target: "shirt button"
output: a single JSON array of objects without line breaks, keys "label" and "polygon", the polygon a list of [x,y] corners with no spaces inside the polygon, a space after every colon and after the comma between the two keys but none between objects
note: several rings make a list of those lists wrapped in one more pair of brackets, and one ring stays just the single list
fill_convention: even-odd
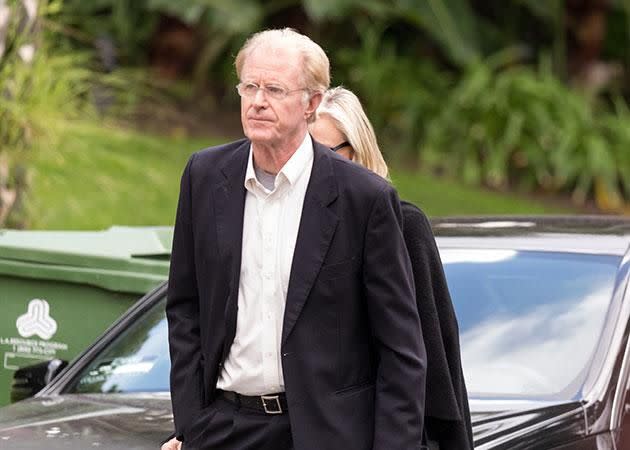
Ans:
[{"label": "shirt button", "polygon": [[264,275],[265,278],[269,280],[272,278],[272,274],[269,272],[265,272]]},{"label": "shirt button", "polygon": [[273,356],[272,353],[269,352],[265,354],[266,359],[267,358],[271,358]]}]

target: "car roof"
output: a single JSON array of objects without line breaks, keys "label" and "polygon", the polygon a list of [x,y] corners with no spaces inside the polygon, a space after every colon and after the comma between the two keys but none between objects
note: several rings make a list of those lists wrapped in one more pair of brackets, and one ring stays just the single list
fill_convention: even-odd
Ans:
[{"label": "car roof", "polygon": [[614,216],[485,216],[483,217],[458,217],[436,218],[431,220],[434,232],[440,248],[486,248],[602,254],[623,256],[628,252],[630,245],[630,217]]}]

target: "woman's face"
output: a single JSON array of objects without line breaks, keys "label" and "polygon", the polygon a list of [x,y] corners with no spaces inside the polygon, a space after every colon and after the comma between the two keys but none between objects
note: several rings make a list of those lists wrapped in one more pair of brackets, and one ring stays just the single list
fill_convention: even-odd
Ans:
[{"label": "woman's face", "polygon": [[[327,114],[320,114],[316,120],[309,125],[309,130],[313,138],[320,143],[330,148],[333,148],[348,140],[339,130],[333,120]],[[337,153],[349,159],[352,159],[354,151],[349,144],[337,150]]]}]

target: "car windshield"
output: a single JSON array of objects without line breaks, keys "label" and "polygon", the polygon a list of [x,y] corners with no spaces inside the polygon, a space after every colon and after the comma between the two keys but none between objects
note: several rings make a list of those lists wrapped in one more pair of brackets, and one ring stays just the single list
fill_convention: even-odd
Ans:
[{"label": "car windshield", "polygon": [[463,367],[469,394],[481,397],[534,396],[555,396],[568,399],[574,397],[579,387],[576,385],[591,359],[601,333],[612,295],[616,274],[621,258],[616,256],[550,252],[462,249],[447,249],[440,251],[459,324]]},{"label": "car windshield", "polygon": [[[477,397],[548,396],[573,397],[577,391],[576,383],[591,359],[601,332],[612,294],[616,272],[621,259],[614,256],[543,252],[445,248],[440,251],[459,323],[463,367],[469,393]],[[118,336],[85,368],[69,391],[79,393],[118,393],[146,391],[168,391],[170,366],[164,297]]]},{"label": "car windshield", "polygon": [[165,297],[135,321],[95,358],[80,375],[76,382],[70,391],[76,393],[115,393],[161,391],[169,391],[169,379],[170,361],[168,349],[168,332],[165,311]]}]

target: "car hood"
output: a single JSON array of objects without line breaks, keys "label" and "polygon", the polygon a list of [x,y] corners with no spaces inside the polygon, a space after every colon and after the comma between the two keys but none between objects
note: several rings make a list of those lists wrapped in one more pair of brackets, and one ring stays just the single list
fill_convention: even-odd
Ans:
[{"label": "car hood", "polygon": [[545,402],[539,401],[479,401],[471,400],[470,403],[475,449],[491,449],[497,447],[514,449],[547,448],[581,437],[585,432],[584,405],[578,401]]},{"label": "car hood", "polygon": [[68,450],[94,448],[105,450],[121,449],[154,450],[169,436],[173,429],[170,397],[166,394],[84,395],[74,394],[57,396],[33,398],[0,409],[0,446],[15,449],[64,449]]},{"label": "car hood", "polygon": [[[167,439],[173,428],[170,397],[167,393],[153,394],[94,394],[86,395],[76,394],[33,398],[0,409],[0,447],[29,450],[41,449],[64,450],[95,448],[102,450],[128,449],[145,450],[159,448],[161,442]],[[492,449],[499,443],[506,448],[523,449],[565,441],[569,436],[578,436],[584,433],[583,406],[578,402],[562,402],[558,403],[477,401],[471,400],[471,411],[476,449]]]}]

